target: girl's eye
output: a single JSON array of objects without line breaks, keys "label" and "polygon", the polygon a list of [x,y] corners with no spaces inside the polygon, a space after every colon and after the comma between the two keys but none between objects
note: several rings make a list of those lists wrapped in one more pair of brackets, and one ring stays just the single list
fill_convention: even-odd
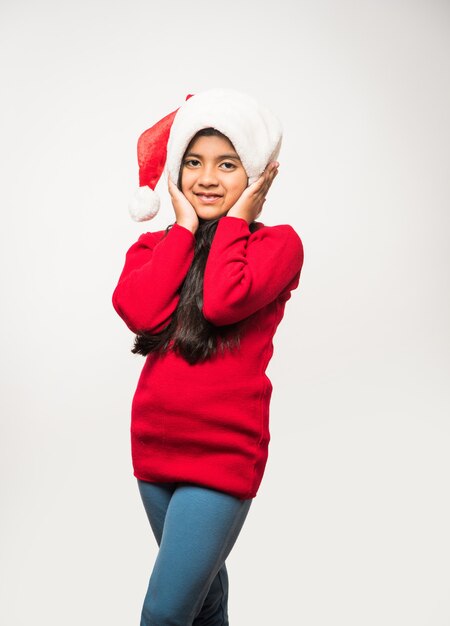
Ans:
[{"label": "girl's eye", "polygon": [[[195,159],[187,159],[184,161],[184,165],[190,165],[194,167],[200,163],[199,160]],[[230,167],[225,167],[225,169],[230,171],[236,167],[234,163],[230,162],[224,162],[220,165],[228,166]]]}]

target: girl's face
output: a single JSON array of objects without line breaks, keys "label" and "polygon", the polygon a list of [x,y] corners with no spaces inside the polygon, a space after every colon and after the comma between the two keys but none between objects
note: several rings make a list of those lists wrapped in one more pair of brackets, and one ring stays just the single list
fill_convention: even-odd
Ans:
[{"label": "girl's face", "polygon": [[239,157],[229,140],[223,137],[212,135],[214,136],[201,136],[197,138],[185,154],[181,167],[181,190],[193,207],[199,217],[206,220],[224,216],[236,202],[248,185],[248,177]]}]

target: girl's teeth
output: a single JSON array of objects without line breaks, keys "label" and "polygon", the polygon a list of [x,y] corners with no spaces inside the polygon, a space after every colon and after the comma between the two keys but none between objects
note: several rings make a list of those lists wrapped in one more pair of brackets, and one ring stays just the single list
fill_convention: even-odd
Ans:
[{"label": "girl's teeth", "polygon": [[207,203],[211,203],[215,201],[217,199],[221,197],[217,195],[211,196],[207,196],[200,194],[199,193],[198,197]]}]

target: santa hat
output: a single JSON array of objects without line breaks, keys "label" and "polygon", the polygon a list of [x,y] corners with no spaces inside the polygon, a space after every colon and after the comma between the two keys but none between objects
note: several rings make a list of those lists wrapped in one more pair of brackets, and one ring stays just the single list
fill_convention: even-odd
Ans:
[{"label": "santa hat", "polygon": [[280,122],[270,110],[259,104],[253,97],[231,89],[215,88],[194,95],[189,94],[182,106],[166,116],[141,134],[138,141],[139,187],[129,204],[130,215],[136,221],[144,221],[152,219],[159,212],[160,200],[155,188],[163,172],[170,175],[173,182],[177,183],[183,156],[192,137],[203,128],[212,127],[224,134],[232,143],[240,158],[249,179],[249,185],[257,180],[269,162],[277,159],[281,147],[282,137],[282,128]]}]

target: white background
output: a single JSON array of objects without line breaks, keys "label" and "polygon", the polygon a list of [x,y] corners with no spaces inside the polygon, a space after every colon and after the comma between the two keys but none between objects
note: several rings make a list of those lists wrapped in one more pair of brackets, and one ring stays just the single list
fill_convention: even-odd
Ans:
[{"label": "white background", "polygon": [[303,240],[305,257],[300,286],[288,303],[268,372],[273,384],[270,455],[262,485],[227,563],[230,577],[229,613],[231,626],[430,626],[448,626],[450,619],[449,395],[450,3],[443,1],[349,1],[170,2],[130,1],[32,2],[4,0],[0,6],[2,230],[1,589],[0,622],[8,626],[136,625],[157,549],[132,475],[129,436],[130,403],[144,358],[130,353],[133,336],[112,308],[111,297],[129,247],[143,231],[164,229],[174,216],[163,178],[158,188],[163,206],[153,222],[133,223],[126,206],[138,183],[136,144],[140,133],[183,103],[185,95],[221,85],[246,91],[274,110],[285,127],[279,171],[259,219],[268,224],[291,223]]}]

